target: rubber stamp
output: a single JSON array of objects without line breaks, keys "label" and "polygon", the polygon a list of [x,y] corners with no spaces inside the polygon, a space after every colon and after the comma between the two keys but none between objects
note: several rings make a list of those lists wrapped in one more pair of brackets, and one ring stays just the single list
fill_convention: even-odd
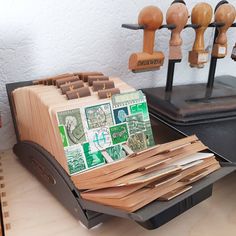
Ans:
[{"label": "rubber stamp", "polygon": [[189,62],[191,67],[202,68],[204,67],[204,65],[208,60],[208,56],[209,52],[205,50],[204,38],[204,34],[206,30],[212,19],[213,12],[212,8],[209,4],[205,3],[198,3],[193,9],[191,15],[191,23],[199,26],[195,29],[196,38],[195,36],[195,41],[193,45],[192,51],[189,52]]},{"label": "rubber stamp", "polygon": [[153,70],[157,70],[163,65],[164,59],[164,55],[162,52],[158,51],[154,51],[154,47],[155,33],[157,29],[159,29],[162,23],[163,19],[163,15],[161,11],[158,7],[152,6],[148,6],[143,9],[139,14],[138,19],[138,24],[140,25],[144,25],[143,50],[143,52],[139,53],[134,53],[130,56],[129,63],[129,69],[133,71],[134,72],[139,72]]},{"label": "rubber stamp", "polygon": [[225,25],[217,28],[218,31],[218,35],[215,41],[215,43],[213,47],[212,55],[217,58],[223,58],[226,56],[227,52],[227,31],[234,21],[236,16],[236,11],[234,6],[230,4],[226,3],[228,4],[223,4],[217,8],[216,12],[215,13],[215,21],[218,23],[222,23]]},{"label": "rubber stamp", "polygon": [[169,42],[169,60],[181,60],[182,58],[181,46],[183,41],[180,34],[186,24],[188,20],[188,12],[187,8],[184,3],[185,2],[176,2],[174,1],[167,11],[166,16],[166,21],[168,25],[175,25],[175,27],[171,32],[171,38]]}]

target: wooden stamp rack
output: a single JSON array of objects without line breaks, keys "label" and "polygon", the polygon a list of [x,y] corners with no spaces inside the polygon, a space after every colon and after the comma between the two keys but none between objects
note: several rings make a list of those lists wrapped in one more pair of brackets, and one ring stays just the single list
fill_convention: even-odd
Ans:
[{"label": "wooden stamp rack", "polygon": [[[213,44],[213,50],[211,58],[207,83],[193,84],[173,86],[175,67],[176,63],[182,62],[179,60],[169,58],[167,75],[165,87],[148,88],[142,89],[146,96],[149,106],[153,113],[174,124],[184,125],[191,124],[204,123],[210,120],[217,120],[236,116],[236,105],[235,101],[236,97],[236,93],[235,89],[229,86],[227,81],[231,80],[232,76],[228,75],[215,78],[215,75],[218,59],[222,59],[226,54],[227,49],[221,50],[223,54],[217,53],[217,47],[219,50],[218,37],[220,32],[226,31],[229,27],[236,28],[236,23],[228,25],[221,22],[214,22],[204,26],[200,33],[198,30],[201,25],[195,24],[188,24],[183,28],[193,28],[196,32],[196,34],[203,34],[206,28],[215,28],[215,32]],[[189,59],[192,63],[191,67],[196,67],[200,68],[205,62],[204,48],[200,50],[200,44],[198,44],[198,50],[202,52],[200,56],[204,60],[196,65],[195,66],[197,54],[193,51],[190,52]],[[135,30],[145,29],[145,25],[141,25],[123,24],[122,27]],[[228,1],[220,1],[215,8],[215,13],[219,7],[223,7],[228,5]],[[168,25],[163,25],[158,29],[165,28],[172,30],[177,26],[172,24]],[[182,1],[173,1],[176,2],[180,2],[185,3]],[[232,53],[232,59],[235,57]]]}]

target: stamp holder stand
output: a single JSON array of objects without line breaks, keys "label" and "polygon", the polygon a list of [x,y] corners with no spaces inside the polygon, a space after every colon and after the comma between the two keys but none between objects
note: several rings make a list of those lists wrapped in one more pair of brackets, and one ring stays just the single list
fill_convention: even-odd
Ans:
[{"label": "stamp holder stand", "polygon": [[[167,73],[166,86],[164,87],[148,88],[142,89],[147,98],[149,108],[151,112],[172,124],[184,125],[193,124],[205,123],[211,120],[217,120],[236,116],[236,90],[230,86],[230,81],[235,78],[231,76],[220,76],[215,78],[218,57],[211,56],[208,79],[207,83],[180,85],[173,87],[174,74],[175,70],[175,64],[180,62],[182,60],[169,60]],[[135,30],[144,29],[145,25],[139,25],[123,24],[122,27]],[[213,22],[207,27],[214,28],[225,26],[223,23],[218,23]],[[191,28],[196,29],[199,25],[189,24],[184,27],[187,28]],[[163,25],[161,28],[173,29],[175,26]],[[216,8],[222,4],[227,3],[227,1],[220,1]],[[214,42],[218,34],[217,28],[215,29]],[[231,27],[236,27],[236,23],[232,23]]]}]

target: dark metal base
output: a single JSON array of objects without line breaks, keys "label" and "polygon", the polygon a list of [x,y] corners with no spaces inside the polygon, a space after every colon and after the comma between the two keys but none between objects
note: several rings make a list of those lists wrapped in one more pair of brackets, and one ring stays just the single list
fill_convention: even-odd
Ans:
[{"label": "dark metal base", "polygon": [[172,92],[166,92],[164,87],[142,89],[147,98],[148,104],[152,112],[159,115],[171,123],[184,124],[191,124],[204,122],[210,119],[219,119],[231,117],[236,117],[236,88],[231,86],[230,81],[236,79],[229,76],[222,77],[218,77],[216,81],[213,89],[207,89],[205,84],[194,84],[175,86]]},{"label": "dark metal base", "polygon": [[[143,227],[147,229],[154,229],[159,227],[180,214],[202,201],[211,196],[212,190],[212,183],[208,181],[206,186],[201,189],[201,185],[197,188],[196,193],[189,193],[185,196],[181,196],[180,200],[175,201],[171,203],[169,208],[168,203],[154,202],[136,212],[130,214],[116,209],[87,201],[85,201],[80,198],[80,194],[69,177],[64,170],[49,153],[36,144],[29,142],[20,142],[14,146],[14,152],[18,157],[23,166],[25,166],[32,174],[36,176],[39,180],[62,204],[74,217],[82,222],[87,228],[91,228],[100,223],[105,221],[108,217],[115,216],[131,219],[135,221]],[[147,209],[156,209],[157,211],[151,211]]]},{"label": "dark metal base", "polygon": [[[87,228],[91,228],[96,225],[104,221],[111,216],[115,216],[130,219],[135,221],[143,227],[147,229],[153,229],[157,228],[184,212],[212,195],[212,184],[218,180],[236,170],[236,167],[233,163],[221,162],[222,168],[194,184],[192,189],[168,202],[163,202],[155,201],[140,209],[132,213],[128,213],[118,209],[89,201],[83,200],[80,196],[80,192],[76,188],[70,178],[65,171],[50,154],[38,145],[30,142],[19,142],[14,147],[14,152],[18,157],[21,163],[33,174],[39,179],[42,183],[62,204],[74,217],[82,222]],[[219,160],[223,160],[220,157]]]},{"label": "dark metal base", "polygon": [[179,215],[210,196],[211,196],[213,183],[236,170],[236,166],[234,164],[225,162],[222,158],[219,157],[222,167],[220,170],[216,171],[205,178],[193,184],[192,189],[188,191],[168,202],[163,202],[155,201],[140,209],[132,213],[128,213],[118,209],[93,202],[84,200],[80,197],[80,193],[71,180],[65,171],[53,157],[46,151],[38,145],[31,142],[18,142],[14,147],[14,152],[18,157],[21,163],[33,174],[39,179],[42,183],[62,204],[74,217],[82,222],[87,228],[91,228],[96,225],[104,221],[111,216],[115,216],[130,219],[135,221],[139,224],[147,229],[154,229],[159,227],[175,217]]},{"label": "dark metal base", "polygon": [[[30,142],[19,142],[14,147],[14,152],[18,157],[20,161],[30,172],[36,176],[39,180],[62,204],[74,217],[82,222],[87,228],[91,228],[100,223],[105,221],[108,217],[115,216],[130,219],[135,221],[146,229],[154,229],[159,227],[212,195],[212,186],[214,182],[236,170],[236,165],[225,162],[221,162],[222,168],[194,184],[192,189],[188,191],[168,202],[163,202],[155,201],[131,214],[115,208],[84,200],[80,196],[80,192],[76,188],[70,178],[65,171],[53,157],[46,151],[38,145]],[[219,160],[223,160],[220,157]]]},{"label": "dark metal base", "polygon": [[[212,189],[213,185],[209,185],[211,186],[206,187],[190,197],[184,200],[173,206],[167,210],[145,222],[136,222],[138,223],[145,228],[151,230],[155,229],[163,225],[173,219],[177,216],[183,213],[194,206],[212,196]],[[172,214],[169,213],[172,212]]]}]

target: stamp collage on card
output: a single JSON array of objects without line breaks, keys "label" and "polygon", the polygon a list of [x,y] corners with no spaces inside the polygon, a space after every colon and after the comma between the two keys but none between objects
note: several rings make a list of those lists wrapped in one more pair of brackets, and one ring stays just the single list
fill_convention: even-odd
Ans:
[{"label": "stamp collage on card", "polygon": [[110,101],[102,102],[88,106],[77,108],[72,110],[68,110],[57,112],[58,126],[67,160],[69,171],[71,175],[105,164],[106,162],[103,156],[102,151],[106,150],[113,160],[118,160],[123,158],[127,155],[121,145],[126,144],[135,152],[143,150],[154,145],[154,140],[151,127],[146,99],[141,90],[132,92],[113,95]]}]

